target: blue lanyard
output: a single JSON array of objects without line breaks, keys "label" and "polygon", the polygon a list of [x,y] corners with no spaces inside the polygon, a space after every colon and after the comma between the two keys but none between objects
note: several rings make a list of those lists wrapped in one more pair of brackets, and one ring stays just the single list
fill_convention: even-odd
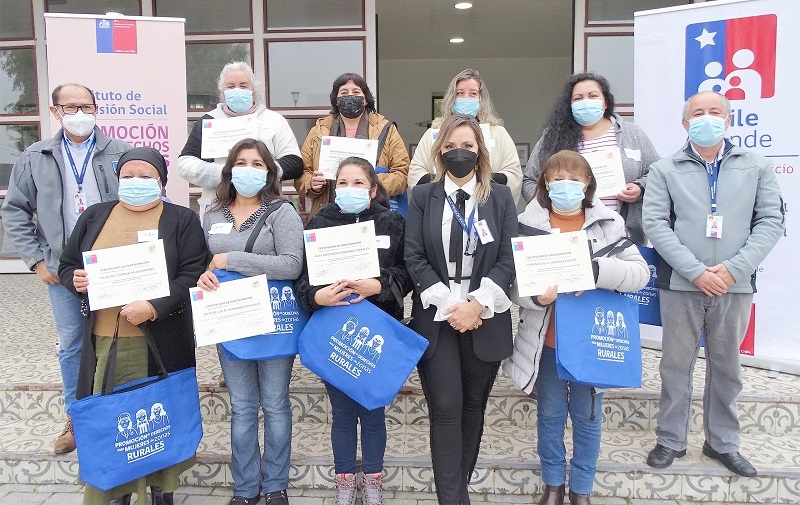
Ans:
[{"label": "blue lanyard", "polygon": [[711,207],[711,212],[714,216],[717,211],[717,185],[719,174],[719,163],[717,159],[712,163],[705,163],[706,167],[706,171],[709,183]]},{"label": "blue lanyard", "polygon": [[96,141],[96,139],[92,139],[91,143],[88,145],[87,154],[83,163],[81,172],[79,174],[70,150],[66,137],[64,137],[63,141],[66,153],[74,175],[78,187],[78,191],[82,192],[82,186],[88,164],[93,152]]},{"label": "blue lanyard", "polygon": [[467,240],[464,255],[469,257],[475,253],[469,254],[468,252],[470,248],[472,237],[471,230],[474,230],[474,223],[475,211],[477,206],[473,207],[472,211],[470,214],[468,224],[458,210],[457,206],[450,196],[447,196],[447,200],[451,208],[454,217],[467,235]]}]

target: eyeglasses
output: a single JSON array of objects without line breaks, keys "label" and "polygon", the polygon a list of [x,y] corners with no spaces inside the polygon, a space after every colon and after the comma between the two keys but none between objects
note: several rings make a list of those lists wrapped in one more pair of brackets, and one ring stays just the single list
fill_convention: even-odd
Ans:
[{"label": "eyeglasses", "polygon": [[63,114],[68,115],[72,115],[76,114],[79,108],[84,114],[95,114],[97,110],[97,105],[95,104],[73,105],[55,104],[56,107],[60,107]]}]

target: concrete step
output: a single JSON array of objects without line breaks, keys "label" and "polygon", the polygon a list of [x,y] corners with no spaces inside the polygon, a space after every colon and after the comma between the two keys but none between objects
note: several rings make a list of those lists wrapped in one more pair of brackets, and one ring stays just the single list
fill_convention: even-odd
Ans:
[{"label": "concrete step", "polygon": [[[742,433],[773,433],[777,434],[800,433],[800,380],[786,373],[773,378],[768,371],[749,368],[743,368],[745,387],[739,399],[739,415]],[[651,431],[655,428],[659,402],[660,382],[658,375],[659,351],[645,349],[643,353],[644,361],[643,387],[636,389],[609,390],[604,396],[604,428],[610,430],[638,430]],[[37,381],[31,377],[29,383],[0,384],[0,416],[18,419],[48,419],[65,421],[59,383]],[[536,424],[536,402],[528,397],[500,372],[487,405],[486,420],[488,424],[515,425],[532,429]],[[319,378],[300,364],[298,358],[293,371],[290,392],[294,421],[304,423],[330,423],[330,409],[325,389]],[[198,377],[203,417],[210,421],[229,421],[230,407],[227,390],[217,385],[218,365],[214,349],[199,349],[198,354]],[[395,400],[387,409],[388,423],[416,425],[428,424],[427,407],[418,376],[414,371]],[[704,383],[705,361],[699,358],[694,382],[695,391],[690,428],[691,432],[702,432],[702,388]]]},{"label": "concrete step", "polygon": [[[647,453],[655,444],[653,432],[642,430],[608,430],[604,432],[594,491],[595,495],[621,498],[689,500],[720,502],[800,503],[800,434],[746,433],[742,435],[742,451],[759,471],[759,477],[750,479],[734,476],[721,465],[701,455],[703,435],[690,434],[690,448],[686,457],[676,460],[672,467],[662,470],[651,469],[645,463]],[[51,419],[16,420],[3,417],[0,421],[0,483],[41,484],[59,483],[72,484],[77,482],[78,466],[76,453],[58,456],[51,453],[52,440],[60,433],[61,424]],[[485,429],[480,457],[472,481],[472,492],[520,495],[535,495],[541,492],[540,466],[535,447],[535,430],[511,425],[490,425]],[[384,487],[388,490],[429,493],[433,491],[433,476],[430,462],[428,425],[393,424],[388,426],[388,445],[386,453]],[[294,424],[292,448],[291,486],[295,488],[333,488],[333,464],[330,446],[330,424],[316,422]],[[225,422],[205,422],[205,433],[198,451],[198,464],[183,475],[183,484],[193,486],[230,486],[232,482],[228,467],[230,459],[229,424]],[[572,448],[569,431],[565,441],[569,452]]]}]

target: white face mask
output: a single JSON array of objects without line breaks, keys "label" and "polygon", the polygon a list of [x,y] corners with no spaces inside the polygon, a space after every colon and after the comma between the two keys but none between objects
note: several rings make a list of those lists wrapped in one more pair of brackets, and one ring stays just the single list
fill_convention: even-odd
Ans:
[{"label": "white face mask", "polygon": [[89,135],[95,127],[96,121],[95,115],[90,114],[86,114],[79,109],[74,115],[65,115],[61,116],[61,122],[63,127],[70,133],[76,136],[82,137]]}]

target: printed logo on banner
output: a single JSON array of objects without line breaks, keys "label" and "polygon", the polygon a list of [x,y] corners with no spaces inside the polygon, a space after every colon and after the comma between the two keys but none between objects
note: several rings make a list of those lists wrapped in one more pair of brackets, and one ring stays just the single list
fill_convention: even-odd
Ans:
[{"label": "printed logo on banner", "polygon": [[135,20],[118,20],[98,19],[96,22],[96,53],[103,53],[137,54],[137,28]]},{"label": "printed logo on banner", "polygon": [[595,310],[594,315],[594,322],[592,327],[590,340],[597,348],[597,356],[599,360],[606,361],[625,362],[625,352],[630,351],[630,342],[628,339],[628,332],[623,313],[611,310],[605,311],[602,307],[598,306]]},{"label": "printed logo on banner", "polygon": [[329,345],[333,348],[327,360],[335,365],[356,379],[360,377],[362,373],[371,374],[376,367],[382,353],[384,338],[377,334],[370,336],[370,330],[367,326],[358,327],[358,318],[349,316],[340,329],[335,332],[329,339]]},{"label": "printed logo on banner", "polygon": [[136,411],[134,424],[130,412],[121,412],[117,418],[117,432],[115,445],[117,453],[125,454],[127,464],[139,461],[165,450],[165,441],[170,435],[170,424],[168,415],[162,403],[156,402],[150,408],[148,417],[148,411],[142,408]]},{"label": "printed logo on banner", "polygon": [[700,91],[715,91],[725,95],[730,100],[740,100],[758,98],[772,98],[775,93],[776,46],[777,34],[777,16],[773,14],[721,20],[690,24],[686,27],[685,86],[685,100]]}]

